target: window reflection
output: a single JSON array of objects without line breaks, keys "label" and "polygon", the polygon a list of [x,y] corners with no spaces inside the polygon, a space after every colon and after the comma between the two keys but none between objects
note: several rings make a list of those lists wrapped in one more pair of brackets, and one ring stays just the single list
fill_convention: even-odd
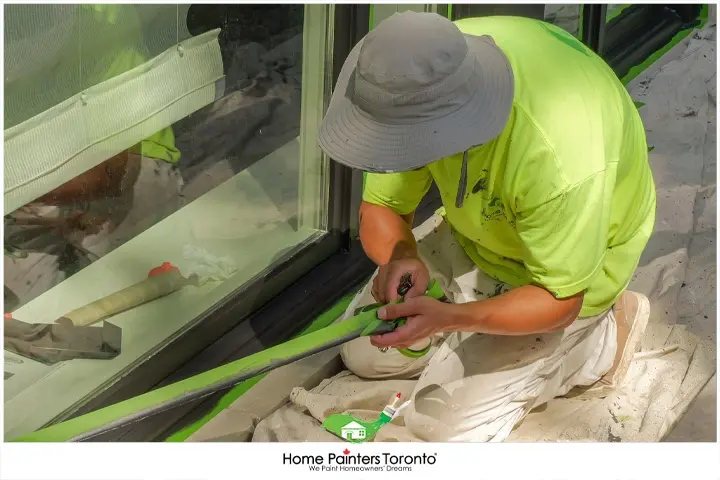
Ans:
[{"label": "window reflection", "polygon": [[582,5],[578,4],[545,4],[544,20],[561,28],[578,37],[580,30]]},{"label": "window reflection", "polygon": [[[187,329],[202,313],[324,231],[326,160],[313,150],[315,124],[301,119],[304,112],[321,108],[327,94],[318,65],[328,65],[323,47],[330,8],[322,5],[198,5],[186,6],[121,5],[55,6],[33,5],[14,12],[43,20],[44,29],[29,31],[34,22],[20,21],[6,25],[6,47],[20,51],[26,38],[53,37],[57,51],[70,51],[76,37],[63,31],[96,31],[100,21],[111,39],[114,24],[136,48],[125,49],[109,41],[98,53],[106,60],[70,86],[35,103],[36,110],[6,109],[6,120],[13,118],[15,127],[64,101],[108,80],[121,82],[164,54],[182,64],[175,41],[163,46],[158,24],[180,20],[176,27],[177,40],[198,38],[219,29],[218,44],[224,78],[212,87],[216,99],[197,100],[182,118],[153,130],[122,148],[107,142],[108,154],[87,170],[32,198],[4,216],[4,304],[16,326],[54,324],[64,316],[79,323],[77,309],[129,287],[148,284],[149,271],[168,262],[190,281],[152,301],[128,309],[106,320],[122,330],[122,351],[109,361],[88,355],[54,363],[28,353],[19,342],[5,352],[5,435],[10,438],[36,429],[79,402]],[[32,50],[5,61],[19,75],[5,86],[6,105],[20,105],[32,92],[64,81],[63,69],[50,62],[43,65],[40,50]],[[179,88],[204,70],[177,71],[160,79],[140,71],[131,98],[123,98],[94,122],[119,123],[118,132],[136,126],[123,123],[141,108],[166,89]],[[36,61],[47,69],[42,76],[32,77],[26,63]],[[180,107],[172,103],[164,114],[169,119]],[[135,301],[147,294],[135,292],[121,301]],[[88,8],[87,17],[71,15],[79,8]],[[308,38],[321,48],[303,49]],[[314,70],[303,77],[303,65],[311,65]],[[300,147],[303,136],[310,138],[309,147]],[[5,6],[6,18],[13,16],[12,6]],[[90,327],[104,325],[83,317]],[[302,221],[307,216],[321,220],[313,222]],[[75,66],[81,61],[67,53]],[[132,28],[123,23],[135,18]]]}]

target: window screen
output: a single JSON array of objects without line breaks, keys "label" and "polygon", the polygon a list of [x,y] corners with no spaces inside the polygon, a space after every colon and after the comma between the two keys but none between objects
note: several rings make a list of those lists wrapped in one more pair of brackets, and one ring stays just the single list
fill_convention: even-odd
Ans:
[{"label": "window screen", "polygon": [[217,40],[219,29],[192,37],[187,29],[185,20],[189,5],[71,5],[5,5],[5,61],[5,215],[133,145],[136,149],[151,148],[170,161],[177,160],[171,124],[212,102],[216,96],[216,82],[223,78],[222,61]]}]

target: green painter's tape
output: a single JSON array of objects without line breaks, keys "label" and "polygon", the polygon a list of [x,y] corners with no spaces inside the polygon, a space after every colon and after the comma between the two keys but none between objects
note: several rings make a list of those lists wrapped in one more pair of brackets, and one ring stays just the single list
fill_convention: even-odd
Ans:
[{"label": "green painter's tape", "polygon": [[240,375],[244,370],[253,370],[267,366],[284,359],[299,356],[306,352],[333,342],[338,339],[362,332],[370,334],[374,331],[369,325],[377,329],[382,322],[377,319],[376,310],[371,310],[313,333],[305,335],[220,367],[208,371],[191,378],[172,384],[133,398],[23,436],[12,441],[35,442],[33,441],[54,442],[68,441],[78,436],[138,412],[192,393],[198,384],[206,386],[225,381],[234,376]]},{"label": "green painter's tape", "polygon": [[[133,398],[12,440],[16,442],[59,442],[68,441],[105,426],[137,414],[142,411],[206,390],[216,384],[221,384],[241,375],[245,372],[252,372],[264,368],[271,369],[278,365],[296,358],[301,358],[309,352],[340,341],[362,335],[370,335],[387,332],[388,323],[377,319],[377,309],[372,309],[361,313],[351,318],[262,351],[231,363]],[[426,294],[440,298],[443,291],[434,283]]]},{"label": "green painter's tape", "polygon": [[[194,422],[186,426],[169,436],[165,441],[168,442],[184,442],[212,419],[235,402],[240,397],[263,379],[268,374],[266,373],[252,378],[241,383],[234,387],[218,401],[216,405],[210,411]],[[299,336],[305,335],[314,332],[327,326],[340,317],[346,310],[357,293],[354,292],[344,297],[329,309],[315,319],[305,331],[301,332]],[[203,387],[201,384],[196,387]]]}]

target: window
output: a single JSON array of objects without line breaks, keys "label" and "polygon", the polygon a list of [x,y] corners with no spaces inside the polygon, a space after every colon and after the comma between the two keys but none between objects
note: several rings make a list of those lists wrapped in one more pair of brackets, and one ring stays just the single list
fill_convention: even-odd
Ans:
[{"label": "window", "polygon": [[582,5],[578,4],[544,4],[544,20],[557,26],[578,37],[580,36],[581,17]]},{"label": "window", "polygon": [[631,5],[625,4],[608,4],[606,7],[606,17],[605,19],[606,23],[610,22],[614,18],[621,14],[624,9]]},{"label": "window", "polygon": [[452,20],[458,20],[463,18],[487,16],[501,15],[518,16],[541,19],[543,18],[544,5],[540,4],[452,4]]},{"label": "window", "polygon": [[[560,27],[579,38],[581,37],[581,29],[583,5],[579,4],[545,4],[544,20],[548,22],[552,23]],[[606,7],[605,17],[606,23],[610,21],[621,13],[629,5],[625,4],[607,4]]]},{"label": "window", "polygon": [[370,27],[373,28],[385,19],[396,13],[405,11],[424,12],[430,12],[439,14],[447,17],[447,4],[374,4],[370,6],[370,20],[369,18]]},{"label": "window", "polygon": [[623,4],[595,5],[584,5],[583,12],[583,22],[584,26],[583,41],[602,56],[614,70],[618,76],[626,82],[647,66],[658,53],[666,51],[706,20],[706,7],[699,4],[692,5],[658,4]]},{"label": "window", "polygon": [[[317,147],[316,131],[329,98],[332,75],[333,5],[63,5],[5,5],[5,182],[4,295],[6,312],[5,365],[5,437],[14,438],[63,417],[191,328],[207,311],[328,232],[329,162]],[[88,326],[105,344],[78,346],[71,329],[64,341],[73,341],[71,356],[58,360],[22,336],[29,324],[54,324],[64,316],[77,326]],[[80,308],[140,282],[142,286],[93,308]],[[165,282],[162,296],[136,306],[151,297],[161,278]],[[17,327],[8,343],[8,322]],[[181,278],[161,265],[178,267]]]}]

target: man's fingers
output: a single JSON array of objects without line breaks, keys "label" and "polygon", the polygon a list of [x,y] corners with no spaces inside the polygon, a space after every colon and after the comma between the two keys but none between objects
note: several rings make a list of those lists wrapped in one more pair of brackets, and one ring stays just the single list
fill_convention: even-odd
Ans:
[{"label": "man's fingers", "polygon": [[383,320],[392,320],[417,314],[417,304],[411,299],[402,303],[388,304],[381,308],[378,312],[378,317]]},{"label": "man's fingers", "polygon": [[396,271],[391,275],[389,275],[387,280],[385,283],[385,289],[386,303],[394,302],[401,298],[399,292],[398,294],[398,289],[401,283],[404,276],[409,272]]},{"label": "man's fingers", "polygon": [[403,326],[392,332],[385,334],[370,337],[371,344],[376,347],[381,348],[389,347],[406,348],[410,346],[405,344],[407,335],[406,329],[410,328],[406,325]]}]

